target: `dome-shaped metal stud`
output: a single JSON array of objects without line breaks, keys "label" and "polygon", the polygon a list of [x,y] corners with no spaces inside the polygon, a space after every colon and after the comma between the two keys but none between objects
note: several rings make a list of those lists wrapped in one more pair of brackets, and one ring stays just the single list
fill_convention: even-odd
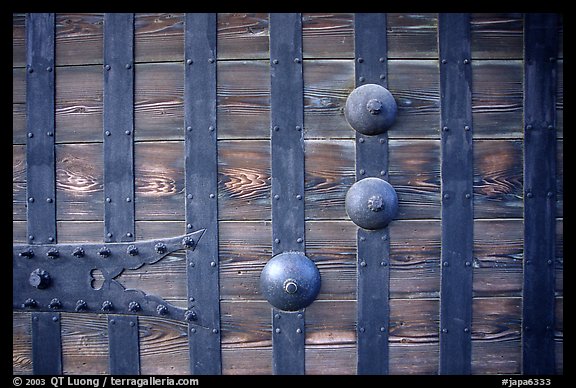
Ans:
[{"label": "dome-shaped metal stud", "polygon": [[320,274],[314,262],[300,252],[284,252],[270,259],[261,273],[260,278],[260,288],[262,293],[271,305],[281,310],[288,311],[296,311],[310,305],[315,299],[320,289]]},{"label": "dome-shaped metal stud", "polygon": [[378,178],[370,177],[357,182],[347,191],[345,202],[345,208],[348,215],[355,224],[364,229],[372,230],[379,229],[386,227],[395,216],[398,209],[398,202],[397,195],[393,187],[386,181]]},{"label": "dome-shaped metal stud", "polygon": [[391,127],[396,118],[397,110],[397,105],[392,95],[387,89],[380,85],[376,84],[365,84],[353,90],[348,97],[346,103],[344,111],[346,119],[352,128],[365,135],[377,135],[382,133]]}]

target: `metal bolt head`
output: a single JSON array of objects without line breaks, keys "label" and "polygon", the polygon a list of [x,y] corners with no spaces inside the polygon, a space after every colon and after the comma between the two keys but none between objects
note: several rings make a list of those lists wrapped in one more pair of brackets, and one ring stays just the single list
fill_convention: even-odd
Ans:
[{"label": "metal bolt head", "polygon": [[111,252],[109,248],[105,246],[99,249],[98,254],[102,257],[109,257],[111,254]]},{"label": "metal bolt head", "polygon": [[164,315],[168,314],[168,309],[165,305],[159,304],[156,309],[158,315]]},{"label": "metal bolt head", "polygon": [[197,314],[192,310],[187,310],[185,313],[184,317],[186,321],[196,321],[197,319]]},{"label": "metal bolt head", "polygon": [[354,89],[347,98],[344,112],[346,120],[353,129],[360,133],[367,135],[375,135],[380,134],[389,129],[396,120],[397,106],[395,99],[389,91],[381,85],[375,84],[365,84]]},{"label": "metal bolt head", "polygon": [[58,298],[53,298],[48,305],[49,308],[54,309],[58,309],[62,307],[62,305]]},{"label": "metal bolt head", "polygon": [[166,244],[162,243],[163,242],[159,242],[155,245],[155,249],[156,253],[161,254],[167,253],[166,252],[167,248]]},{"label": "metal bolt head", "polygon": [[75,307],[75,311],[78,312],[87,310],[87,303],[83,300],[81,299],[77,301]]},{"label": "metal bolt head", "polygon": [[189,249],[194,247],[195,243],[194,239],[193,238],[189,236],[185,236],[182,241],[182,244],[184,248]]},{"label": "metal bolt head", "polygon": [[139,303],[135,301],[131,301],[128,306],[128,310],[131,312],[137,312],[141,310],[141,307]]},{"label": "metal bolt head", "polygon": [[51,283],[51,278],[48,272],[39,268],[32,271],[29,277],[29,284],[34,287],[38,289],[44,289],[48,287]]},{"label": "metal bolt head", "polygon": [[102,303],[101,310],[105,312],[112,311],[113,309],[113,303],[107,300]]},{"label": "metal bolt head", "polygon": [[127,247],[127,253],[131,256],[135,256],[139,254],[138,248],[134,245],[132,244]]},{"label": "metal bolt head", "polygon": [[73,250],[72,255],[78,258],[84,257],[85,253],[84,249],[81,247],[77,247]]}]

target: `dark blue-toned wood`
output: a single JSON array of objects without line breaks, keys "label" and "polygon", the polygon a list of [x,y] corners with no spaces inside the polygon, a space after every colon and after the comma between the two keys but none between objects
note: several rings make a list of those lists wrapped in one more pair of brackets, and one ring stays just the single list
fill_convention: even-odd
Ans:
[{"label": "dark blue-toned wood", "polygon": [[[390,249],[388,226],[382,229],[372,231],[357,229],[357,273],[358,277],[357,334],[358,343],[357,374],[388,374],[389,354],[388,338],[389,328],[389,260]],[[355,18],[355,70],[356,86],[372,83],[387,87],[387,34],[386,30],[387,16],[383,13],[356,13]],[[368,136],[356,132],[356,181],[368,177],[377,177],[388,181],[388,132],[375,136]]]},{"label": "dark blue-toned wood", "polygon": [[[305,251],[304,194],[304,147],[303,128],[304,122],[302,48],[302,22],[300,13],[271,13],[270,18],[270,62],[271,84],[271,153],[272,183],[271,192],[272,200],[272,251],[273,255],[288,251]],[[305,369],[303,324],[304,318],[304,310],[292,313],[282,312],[273,308],[273,317],[277,315],[283,318],[273,320],[273,374],[304,374]],[[300,333],[296,332],[297,325],[302,325]]]},{"label": "dark blue-toned wood", "polygon": [[62,374],[61,328],[60,321],[60,313],[54,312],[37,312],[32,314],[32,365],[34,374],[43,375],[55,375]]},{"label": "dark blue-toned wood", "polygon": [[[103,111],[104,187],[104,238],[106,242],[131,242],[135,238],[133,135],[134,123],[134,15],[130,13],[107,13],[104,17],[104,41],[103,96],[104,100]],[[138,317],[136,317],[108,316],[109,340],[109,365],[111,374],[140,374]]]},{"label": "dark blue-toned wood", "polygon": [[439,374],[470,374],[471,368],[472,273],[473,243],[473,163],[472,140],[471,82],[472,76],[470,61],[470,16],[466,14],[440,14],[438,27],[439,39],[441,114],[441,178],[442,212],[441,285],[440,312],[440,351]]},{"label": "dark blue-toned wood", "polygon": [[[26,18],[27,44],[27,75],[26,79],[27,133],[26,159],[27,165],[27,222],[28,240],[30,244],[53,244],[57,243],[56,222],[55,153],[54,147],[55,131],[55,91],[54,76],[55,52],[54,48],[55,30],[54,13],[29,13]],[[62,374],[60,318],[60,313],[32,313],[32,366],[34,374]]]},{"label": "dark blue-toned wood", "polygon": [[218,161],[216,108],[217,66],[216,29],[217,23],[216,14],[209,13],[187,14],[185,21],[184,95],[185,101],[185,160],[186,222],[188,230],[201,228],[206,229],[203,238],[203,244],[194,251],[187,254],[189,308],[196,313],[197,321],[189,325],[190,370],[191,374],[221,374],[221,364],[219,286],[218,227]]},{"label": "dark blue-toned wood", "polygon": [[556,197],[556,101],[557,79],[556,59],[558,54],[558,14],[525,14],[524,103],[524,276],[523,297],[522,370],[524,374],[555,374],[554,336],[555,314],[555,284],[554,263],[555,259]]},{"label": "dark blue-toned wood", "polygon": [[54,147],[55,131],[54,39],[55,31],[54,14],[48,13],[29,13],[26,20],[27,42],[27,75],[26,79],[27,137],[26,155],[27,183],[27,221],[28,241],[33,244],[55,243],[57,238],[56,233],[56,220],[55,155]]},{"label": "dark blue-toned wood", "polygon": [[103,72],[104,86],[103,95],[104,101],[103,114],[104,182],[105,210],[104,214],[105,242],[133,241],[135,232],[134,215],[134,164],[133,159],[134,101],[134,15],[130,13],[107,13],[104,18],[104,67]]},{"label": "dark blue-toned wood", "polygon": [[140,374],[139,345],[138,316],[108,315],[108,329],[110,361],[110,374],[115,375],[135,375]]}]

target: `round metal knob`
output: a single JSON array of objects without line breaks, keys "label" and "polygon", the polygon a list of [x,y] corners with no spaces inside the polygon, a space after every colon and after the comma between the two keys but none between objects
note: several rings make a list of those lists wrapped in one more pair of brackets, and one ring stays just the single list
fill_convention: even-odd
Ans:
[{"label": "round metal knob", "polygon": [[320,290],[320,274],[314,262],[300,252],[285,252],[271,258],[264,268],[260,276],[260,288],[262,293],[271,305],[281,310],[288,311],[294,311],[299,310],[309,305],[314,301]]},{"label": "round metal knob", "polygon": [[352,128],[361,133],[367,135],[376,135],[384,132],[389,129],[396,119],[397,109],[397,105],[392,95],[387,89],[380,85],[376,84],[366,84],[357,88],[348,96],[344,111],[346,119]]},{"label": "round metal knob", "polygon": [[356,182],[348,191],[346,195],[345,204],[346,211],[348,215],[355,224],[364,229],[372,230],[384,228],[396,215],[398,208],[398,202],[397,195],[393,187],[386,181],[378,178],[370,177]]},{"label": "round metal knob", "polygon": [[51,280],[49,273],[47,271],[40,269],[36,269],[30,274],[29,279],[29,284],[34,287],[38,289],[43,289],[47,288],[50,284]]}]

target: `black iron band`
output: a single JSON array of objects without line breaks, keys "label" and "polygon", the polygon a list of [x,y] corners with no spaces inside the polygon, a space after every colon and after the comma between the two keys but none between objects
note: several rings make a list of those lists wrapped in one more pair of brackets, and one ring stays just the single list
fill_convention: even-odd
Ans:
[{"label": "black iron band", "polygon": [[440,14],[438,27],[439,41],[441,116],[441,193],[442,205],[441,209],[442,225],[440,321],[440,353],[439,374],[469,374],[471,370],[472,273],[473,245],[473,167],[471,89],[472,75],[470,49],[470,16],[466,14]]},{"label": "black iron band", "polygon": [[[28,243],[33,244],[53,244],[57,243],[56,223],[55,152],[55,76],[55,18],[53,13],[31,13],[26,16],[27,50],[27,69],[26,86],[27,128],[26,162],[27,176],[27,221]],[[60,313],[39,313],[32,313],[32,361],[34,374],[62,374],[60,319]]]},{"label": "black iron band", "polygon": [[[130,13],[107,13],[104,17],[104,59],[103,78],[104,82],[103,93],[104,100],[103,111],[104,185],[104,238],[106,242],[134,241],[135,235],[133,136],[134,122],[134,15]],[[125,317],[111,314],[108,318],[109,338],[109,356],[110,374],[140,374],[138,317]]]},{"label": "black iron band", "polygon": [[[389,348],[388,344],[389,328],[389,259],[390,252],[389,227],[377,230],[358,229],[357,236],[357,277],[358,297],[357,312],[358,321],[357,328],[357,374],[388,374]],[[383,13],[355,13],[355,78],[357,87],[366,84],[376,84],[387,87],[387,16]],[[376,136],[369,136],[356,132],[356,181],[374,176],[388,181],[388,136],[386,132]]]},{"label": "black iron band", "polygon": [[[272,250],[273,256],[288,251],[305,251],[304,192],[304,130],[302,44],[302,25],[301,14],[297,13],[286,14],[270,13],[270,61],[271,83],[271,109],[272,201]],[[305,369],[304,338],[304,310],[287,312],[272,308],[272,316],[273,374],[304,374]]]},{"label": "black iron band", "polygon": [[185,119],[185,156],[186,226],[187,230],[205,229],[202,246],[198,247],[195,252],[187,254],[188,289],[189,310],[197,313],[198,325],[189,324],[190,373],[195,374],[221,374],[221,366],[218,235],[218,162],[216,108],[217,67],[216,34],[217,23],[216,14],[191,14],[186,14],[185,27],[184,89]]},{"label": "black iron band", "polygon": [[524,101],[524,271],[522,337],[522,368],[524,374],[555,374],[554,330],[555,324],[555,273],[554,269],[556,257],[555,247],[556,231],[556,140],[556,107],[557,75],[556,62],[558,54],[558,14],[525,14]]},{"label": "black iron band", "polygon": [[55,141],[55,92],[54,75],[55,71],[54,46],[55,27],[54,14],[48,13],[29,13],[26,20],[27,42],[27,74],[26,78],[27,138],[26,152],[27,188],[27,221],[28,241],[32,244],[55,243],[57,239],[56,232],[56,220],[55,155],[54,147]]}]

